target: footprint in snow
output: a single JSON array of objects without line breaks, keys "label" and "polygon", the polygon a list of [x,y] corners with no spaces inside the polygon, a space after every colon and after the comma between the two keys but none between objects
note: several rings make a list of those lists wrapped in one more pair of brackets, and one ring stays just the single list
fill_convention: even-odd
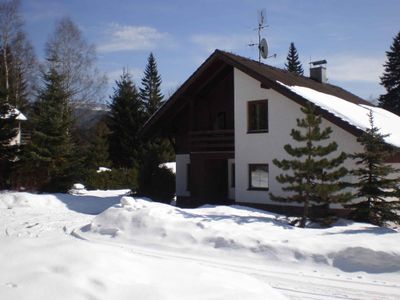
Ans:
[{"label": "footprint in snow", "polygon": [[12,282],[9,282],[5,283],[5,286],[11,288],[17,288],[18,286],[18,285]]}]

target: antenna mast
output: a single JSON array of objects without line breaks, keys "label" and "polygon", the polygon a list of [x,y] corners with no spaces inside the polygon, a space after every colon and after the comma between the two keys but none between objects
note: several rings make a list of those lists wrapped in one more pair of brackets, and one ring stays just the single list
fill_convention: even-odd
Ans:
[{"label": "antenna mast", "polygon": [[[258,32],[258,43],[252,43],[248,45],[251,46],[258,46],[259,53],[258,57],[258,61],[261,62],[261,58],[265,58],[264,59],[268,58],[268,46],[267,42],[265,38],[261,38],[261,30],[269,26],[268,25],[264,25],[264,23],[266,16],[266,11],[267,10],[263,9],[258,11],[258,26],[255,30],[259,31]],[[274,54],[273,57],[276,57],[276,54]]]},{"label": "antenna mast", "polygon": [[[259,15],[258,26],[258,46],[260,46],[261,40],[261,30],[266,27],[268,26],[266,24],[264,27],[264,20],[266,12],[265,9],[258,11]],[[259,62],[261,62],[261,51],[259,51]]]}]

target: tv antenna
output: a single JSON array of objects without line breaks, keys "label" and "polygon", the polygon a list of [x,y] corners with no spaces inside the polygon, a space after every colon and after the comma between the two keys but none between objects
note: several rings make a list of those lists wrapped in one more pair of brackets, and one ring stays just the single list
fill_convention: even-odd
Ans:
[{"label": "tv antenna", "polygon": [[259,62],[261,62],[261,58],[266,59],[270,57],[276,57],[276,54],[272,55],[273,56],[268,56],[268,44],[266,39],[265,38],[261,38],[261,31],[269,25],[265,25],[264,22],[266,18],[266,11],[267,10],[263,9],[258,11],[258,26],[255,30],[259,31],[258,32],[258,43],[250,43],[249,46],[258,46],[259,54],[259,59],[258,57]]}]

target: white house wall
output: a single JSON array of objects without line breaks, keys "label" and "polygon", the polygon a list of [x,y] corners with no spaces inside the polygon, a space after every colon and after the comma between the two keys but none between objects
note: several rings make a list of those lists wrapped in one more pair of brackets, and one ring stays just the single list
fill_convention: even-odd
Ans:
[{"label": "white house wall", "polygon": [[[297,127],[296,118],[302,118],[303,114],[300,110],[300,105],[271,89],[262,89],[259,82],[236,68],[234,71],[234,95],[235,99],[234,103],[235,125],[235,165],[236,169],[235,198],[236,202],[243,202],[265,204],[278,204],[269,199],[269,192],[271,192],[276,195],[283,196],[282,186],[275,179],[277,175],[281,173],[280,169],[273,165],[272,160],[276,158],[278,159],[289,158],[283,148],[284,144],[292,144],[293,141],[290,135],[291,129]],[[268,99],[268,121],[269,133],[247,133],[247,102],[253,100],[263,100]],[[269,166],[269,191],[261,191],[248,190],[248,164],[267,163]],[[329,121],[323,119],[322,128],[330,126],[334,132],[331,135],[331,139],[337,142],[340,150],[350,154],[361,150],[361,146],[356,142],[356,138],[352,135]],[[347,161],[346,167],[351,168],[355,164],[351,161]]]},{"label": "white house wall", "polygon": [[11,140],[9,144],[12,145],[20,145],[21,143],[21,126],[19,122],[18,127],[18,131],[16,136]]},{"label": "white house wall", "polygon": [[187,182],[188,178],[187,169],[187,165],[190,164],[190,155],[188,154],[177,154],[176,157],[176,174],[179,176],[176,176],[176,195],[179,196],[190,196],[190,192],[187,189]]}]

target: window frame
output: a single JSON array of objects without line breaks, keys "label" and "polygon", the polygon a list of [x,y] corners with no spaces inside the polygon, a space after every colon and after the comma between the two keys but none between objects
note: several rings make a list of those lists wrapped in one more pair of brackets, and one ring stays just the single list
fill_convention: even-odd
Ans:
[{"label": "window frame", "polygon": [[[255,100],[247,101],[247,133],[251,134],[254,133],[268,133],[269,131],[269,114],[268,103],[268,99],[261,99],[259,100]],[[265,103],[266,107],[266,121],[265,128],[259,129],[251,129],[251,106],[259,104],[262,104],[260,103]]]},{"label": "window frame", "polygon": [[[252,164],[248,164],[248,190],[259,191],[268,191],[269,189],[269,164],[267,163],[250,163]],[[256,187],[252,186],[252,177],[251,175],[254,167],[258,167],[261,166],[266,166],[267,172],[267,181],[268,187],[264,188],[265,187]]]},{"label": "window frame", "polygon": [[191,190],[191,163],[187,163],[186,166],[186,191],[190,192]]},{"label": "window frame", "polygon": [[235,163],[231,163],[231,176],[230,181],[231,179],[230,186],[231,188],[235,188],[236,173],[235,168]]}]

